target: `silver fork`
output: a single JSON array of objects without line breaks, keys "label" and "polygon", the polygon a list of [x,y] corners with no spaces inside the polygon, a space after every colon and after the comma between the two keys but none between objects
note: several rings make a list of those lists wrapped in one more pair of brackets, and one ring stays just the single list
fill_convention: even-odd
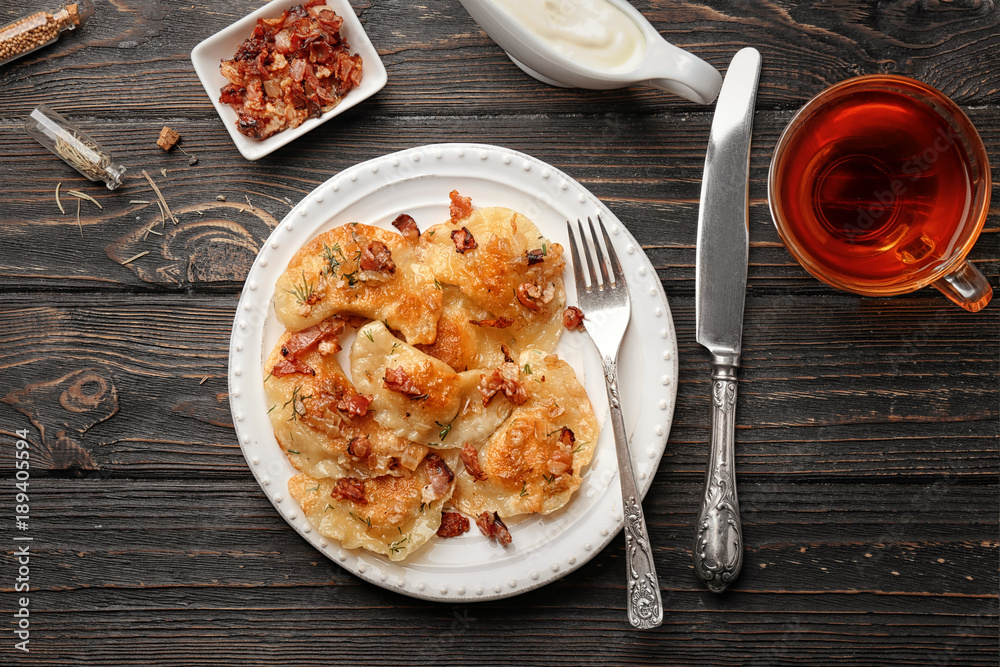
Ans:
[{"label": "silver fork", "polygon": [[[624,509],[625,525],[627,580],[627,610],[630,623],[637,628],[652,628],[662,624],[662,608],[661,595],[640,498],[636,486],[627,437],[622,416],[617,377],[617,362],[620,345],[630,318],[630,300],[620,263],[602,221],[597,217],[609,261],[605,259],[592,221],[588,216],[589,240],[581,220],[577,223],[590,282],[585,277],[572,224],[567,222],[579,306],[585,317],[585,327],[602,358],[617,454]],[[600,283],[595,270],[595,263],[600,273]],[[609,279],[608,264],[612,270]]]}]

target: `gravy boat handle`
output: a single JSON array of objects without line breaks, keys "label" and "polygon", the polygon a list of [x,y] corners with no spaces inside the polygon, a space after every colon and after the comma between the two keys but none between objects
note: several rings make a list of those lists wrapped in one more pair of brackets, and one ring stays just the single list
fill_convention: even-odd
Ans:
[{"label": "gravy boat handle", "polygon": [[686,99],[702,104],[711,104],[719,94],[723,80],[722,76],[711,64],[665,40],[657,34],[656,38],[650,40],[645,59],[640,69],[640,76],[646,84],[678,95]]}]

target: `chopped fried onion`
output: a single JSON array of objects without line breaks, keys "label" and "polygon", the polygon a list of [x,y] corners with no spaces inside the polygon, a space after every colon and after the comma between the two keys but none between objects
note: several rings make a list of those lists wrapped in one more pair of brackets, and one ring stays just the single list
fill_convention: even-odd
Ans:
[{"label": "chopped fried onion", "polygon": [[365,457],[370,450],[371,444],[369,438],[365,435],[352,438],[349,443],[347,449],[349,455],[356,459],[361,459]]}]

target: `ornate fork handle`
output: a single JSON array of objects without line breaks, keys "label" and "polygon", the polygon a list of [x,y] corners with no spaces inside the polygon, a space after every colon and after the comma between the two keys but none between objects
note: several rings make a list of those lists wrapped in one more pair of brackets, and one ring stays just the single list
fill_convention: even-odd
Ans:
[{"label": "ornate fork handle", "polygon": [[616,359],[605,355],[603,362],[612,423],[616,446],[624,507],[627,575],[628,579],[627,611],[630,624],[643,630],[661,625],[663,614],[661,596],[653,557],[639,494],[636,487],[634,473],[622,416],[618,388]]},{"label": "ornate fork handle", "polygon": [[712,405],[709,461],[694,547],[694,570],[712,592],[722,592],[739,573],[742,566],[742,532],[735,480],[734,459],[734,440],[735,410],[737,389],[736,366],[713,364]]}]

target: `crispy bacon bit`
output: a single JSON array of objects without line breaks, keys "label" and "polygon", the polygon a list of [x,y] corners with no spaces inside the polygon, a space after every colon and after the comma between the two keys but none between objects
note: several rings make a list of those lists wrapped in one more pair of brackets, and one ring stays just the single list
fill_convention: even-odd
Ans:
[{"label": "crispy bacon bit", "polygon": [[443,512],[441,519],[441,524],[437,532],[438,536],[444,538],[456,537],[467,532],[470,528],[471,524],[468,518],[456,512]]},{"label": "crispy bacon bit", "polygon": [[363,251],[359,263],[359,268],[364,271],[372,271],[391,274],[395,273],[396,266],[391,257],[390,249],[383,243],[376,240],[369,243]]},{"label": "crispy bacon bit", "polygon": [[540,311],[540,306],[531,295],[532,292],[537,291],[540,296],[540,291],[537,285],[525,282],[519,285],[516,291],[517,298],[520,303],[531,311]]},{"label": "crispy bacon bit", "polygon": [[483,327],[493,327],[503,329],[512,325],[514,320],[510,318],[502,317],[496,317],[498,318],[479,320],[469,320],[470,323],[476,326]]},{"label": "crispy bacon bit", "polygon": [[482,534],[488,538],[496,541],[503,546],[511,544],[512,538],[505,524],[495,511],[491,516],[489,512],[484,511],[477,517],[476,522]]},{"label": "crispy bacon bit", "polygon": [[575,440],[575,436],[572,430],[567,427],[562,427],[559,435],[557,448],[550,456],[546,464],[547,469],[552,475],[557,476],[567,473],[572,473],[572,456]]},{"label": "crispy bacon bit", "polygon": [[300,360],[294,359],[290,360],[286,359],[278,362],[273,368],[271,372],[272,376],[278,378],[298,373],[311,375],[315,376],[315,370]]},{"label": "crispy bacon bit", "polygon": [[583,312],[577,307],[573,306],[568,306],[564,312],[562,319],[564,327],[569,330],[583,330],[584,328],[583,324],[584,316]]},{"label": "crispy bacon bit", "polygon": [[470,197],[465,197],[460,195],[456,189],[449,193],[451,203],[449,211],[452,222],[456,222],[469,216],[472,212],[472,203]]},{"label": "crispy bacon bit", "polygon": [[330,496],[336,500],[350,500],[359,504],[366,505],[367,501],[365,497],[365,489],[363,480],[352,477],[345,477],[337,480]]},{"label": "crispy bacon bit", "polygon": [[523,405],[527,400],[527,394],[520,380],[520,368],[512,360],[502,364],[489,375],[481,375],[479,390],[483,397],[483,407],[488,406],[494,396],[501,391],[513,405]]},{"label": "crispy bacon bit", "polygon": [[554,298],[556,289],[554,283],[551,283],[543,290],[538,284],[525,282],[518,286],[516,290],[517,297],[520,303],[530,310],[535,311],[540,310],[539,302],[542,304],[548,304]]},{"label": "crispy bacon bit", "polygon": [[328,341],[332,338],[335,345],[334,353],[340,350],[339,342],[335,339],[345,330],[345,323],[341,318],[334,316],[308,328],[292,334],[288,341],[282,346],[281,353],[288,361],[294,361],[320,343]]},{"label": "crispy bacon bit", "polygon": [[479,462],[477,450],[470,443],[465,443],[461,451],[461,457],[466,469],[473,477],[477,481],[485,481],[489,477],[482,469]]},{"label": "crispy bacon bit", "polygon": [[343,96],[360,83],[362,75],[362,58],[358,55],[350,55],[350,45],[339,34],[343,19],[326,6],[325,0],[311,0],[287,10],[277,19],[258,19],[253,34],[240,45],[232,59],[221,61],[221,72],[229,82],[221,91],[220,101],[233,106],[238,118],[237,126],[242,133],[252,138],[263,139],[288,127],[296,127],[309,118],[316,117],[333,108]]},{"label": "crispy bacon bit", "polygon": [[472,234],[465,226],[460,229],[452,231],[450,235],[456,246],[456,252],[463,255],[466,251],[475,249],[479,246]]},{"label": "crispy bacon bit", "polygon": [[424,486],[422,490],[422,502],[429,503],[444,497],[448,492],[454,479],[454,474],[444,460],[438,455],[432,452],[426,455],[425,461],[430,483]]},{"label": "crispy bacon bit", "polygon": [[402,367],[387,368],[383,379],[384,385],[387,389],[411,396],[419,396],[423,393],[414,383]]},{"label": "crispy bacon bit", "polygon": [[238,86],[231,83],[223,87],[221,91],[220,101],[226,104],[235,105],[239,105],[243,104],[244,98],[248,92],[244,86]]},{"label": "crispy bacon bit", "polygon": [[339,396],[334,405],[336,409],[351,416],[364,416],[368,411],[370,404],[373,400],[373,396],[365,396],[360,394],[346,395]]},{"label": "crispy bacon bit", "polygon": [[365,435],[352,438],[349,443],[347,449],[348,453],[352,458],[361,459],[368,455],[371,445],[369,438]]},{"label": "crispy bacon bit", "polygon": [[527,261],[529,266],[543,262],[545,254],[543,250],[539,248],[526,251]]},{"label": "crispy bacon bit", "polygon": [[404,213],[400,215],[391,223],[401,234],[410,245],[416,245],[420,236],[420,232],[416,222],[410,215]]}]

